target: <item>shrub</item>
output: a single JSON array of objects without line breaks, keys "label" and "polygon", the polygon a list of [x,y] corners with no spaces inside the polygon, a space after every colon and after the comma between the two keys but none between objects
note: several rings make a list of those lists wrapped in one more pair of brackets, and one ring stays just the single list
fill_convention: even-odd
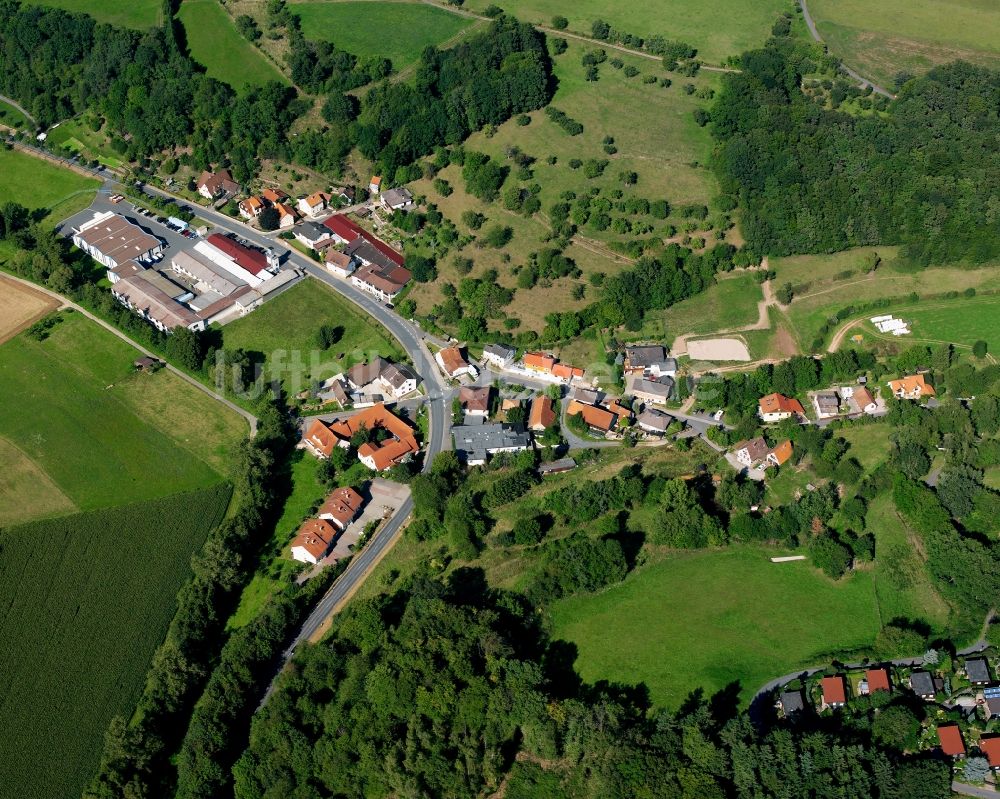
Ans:
[{"label": "shrub", "polygon": [[563,16],[557,15],[552,18],[551,26],[557,30],[564,30],[567,28],[569,23],[567,18]]}]

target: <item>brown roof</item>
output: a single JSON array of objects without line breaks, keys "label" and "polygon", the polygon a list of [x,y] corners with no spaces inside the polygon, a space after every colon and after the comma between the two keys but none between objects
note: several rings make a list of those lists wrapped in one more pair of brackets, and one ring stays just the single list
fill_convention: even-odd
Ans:
[{"label": "brown roof", "polygon": [[336,490],[328,496],[319,510],[318,515],[323,516],[329,515],[343,528],[353,519],[364,504],[363,497],[351,487],[344,487]]},{"label": "brown roof", "polygon": [[159,239],[143,230],[125,217],[115,214],[76,234],[83,242],[117,263],[130,259],[143,258],[151,251],[163,246]]},{"label": "brown roof", "polygon": [[986,757],[991,767],[994,768],[1000,767],[1000,736],[983,736],[979,742],[979,747],[981,751]]},{"label": "brown roof", "polygon": [[619,404],[617,400],[609,400],[605,402],[604,407],[609,411],[613,413],[620,418],[631,418],[633,412],[628,408]]},{"label": "brown roof", "polygon": [[961,732],[958,726],[954,724],[940,725],[937,730],[941,748],[944,754],[951,756],[965,755],[965,747]]},{"label": "brown roof", "polygon": [[330,264],[346,269],[353,263],[353,259],[350,256],[331,247],[326,250],[325,261]]},{"label": "brown roof", "polygon": [[840,675],[825,677],[821,680],[823,700],[826,704],[846,703],[846,689],[844,677]]},{"label": "brown roof", "polygon": [[358,363],[347,370],[346,377],[351,384],[360,388],[376,380],[381,374],[384,369],[388,366],[388,362],[379,356],[374,356],[371,361]]},{"label": "brown roof", "polygon": [[583,419],[590,427],[604,431],[610,431],[616,422],[616,416],[612,413],[602,408],[583,404],[573,399],[569,405],[566,412],[569,416],[581,415]]},{"label": "brown roof", "polygon": [[324,556],[335,539],[338,531],[328,521],[321,519],[310,519],[303,523],[291,544],[292,548],[301,547],[318,560]]},{"label": "brown roof", "polygon": [[403,267],[397,267],[389,269],[371,264],[367,264],[354,274],[354,278],[366,283],[387,294],[392,295],[399,293],[411,278],[411,273]]},{"label": "brown roof", "polygon": [[765,440],[761,437],[747,440],[740,442],[733,446],[733,452],[737,453],[742,450],[746,449],[751,462],[755,462],[764,459],[770,450]]},{"label": "brown roof", "polygon": [[791,413],[804,415],[804,411],[800,402],[796,399],[790,398],[778,393],[773,393],[762,397],[759,401],[760,412],[765,414],[784,413]]},{"label": "brown roof", "polygon": [[867,405],[876,403],[872,393],[866,388],[857,388],[854,392],[854,398],[860,408],[863,410]]},{"label": "brown roof", "polygon": [[556,362],[555,357],[547,353],[535,352],[527,352],[523,357],[523,362],[526,367],[543,371],[551,372]]},{"label": "brown roof", "polygon": [[305,202],[309,207],[314,208],[324,204],[329,200],[329,196],[326,193],[317,191],[305,198]]},{"label": "brown roof", "polygon": [[469,366],[468,362],[463,357],[460,349],[456,347],[449,347],[439,351],[439,356],[447,374],[452,375],[456,372]]},{"label": "brown roof", "polygon": [[774,447],[768,454],[773,456],[778,466],[782,465],[787,462],[793,453],[793,446],[791,440],[785,440]]},{"label": "brown roof", "polygon": [[213,195],[217,194],[221,191],[235,191],[239,189],[239,185],[233,179],[230,172],[226,169],[221,169],[214,173],[207,170],[202,173],[199,178],[197,184],[199,188],[203,186],[207,187]]},{"label": "brown roof", "polygon": [[888,671],[884,668],[877,668],[875,669],[870,669],[866,671],[866,679],[870,693],[879,690],[891,691]]},{"label": "brown roof", "polygon": [[469,411],[488,412],[489,408],[490,387],[461,387],[459,393],[459,400],[462,406]]},{"label": "brown roof", "polygon": [[532,401],[530,409],[528,426],[533,430],[545,430],[555,422],[557,417],[554,409],[553,400],[547,396],[538,396]]}]

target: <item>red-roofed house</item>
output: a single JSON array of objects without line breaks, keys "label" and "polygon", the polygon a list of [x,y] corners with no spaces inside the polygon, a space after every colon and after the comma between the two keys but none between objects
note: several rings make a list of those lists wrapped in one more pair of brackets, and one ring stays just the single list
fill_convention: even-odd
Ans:
[{"label": "red-roofed house", "polygon": [[334,238],[341,243],[349,243],[365,235],[364,229],[359,226],[346,216],[342,214],[336,214],[327,218],[323,223],[331,232]]},{"label": "red-roofed house", "polygon": [[867,669],[865,679],[869,693],[873,693],[878,690],[891,691],[891,685],[888,670],[884,668]]},{"label": "red-roofed house", "polygon": [[547,353],[539,352],[526,352],[523,357],[523,364],[526,369],[533,371],[547,373],[552,373],[554,367],[557,361],[555,357]]},{"label": "red-roofed house", "polygon": [[584,375],[584,370],[564,363],[555,363],[552,368],[551,371],[554,376],[567,380],[575,378],[582,378]]},{"label": "red-roofed house", "polygon": [[983,736],[979,742],[979,749],[987,759],[990,767],[994,770],[1000,770],[1000,736]]},{"label": "red-roofed house", "polygon": [[565,413],[569,416],[579,415],[591,429],[606,433],[613,428],[617,420],[616,415],[605,409],[589,405],[573,400],[569,404]]},{"label": "red-roofed house", "polygon": [[939,725],[937,732],[942,752],[946,755],[955,758],[963,757],[966,751],[964,742],[959,727],[954,724]]},{"label": "red-roofed house", "polygon": [[357,515],[364,504],[364,498],[356,491],[348,486],[336,490],[327,497],[317,514],[318,518],[329,521],[336,525],[340,530],[344,530]]},{"label": "red-roofed house", "polygon": [[221,169],[214,173],[207,171],[202,172],[196,184],[199,194],[209,200],[213,200],[222,195],[229,195],[239,193],[241,186],[233,180],[230,172],[226,169]]},{"label": "red-roofed house", "polygon": [[790,398],[778,393],[773,393],[762,397],[759,401],[759,414],[763,422],[774,422],[781,421],[795,415],[804,416],[804,409],[798,400]]},{"label": "red-roofed house", "polygon": [[283,203],[288,199],[288,195],[280,189],[268,188],[262,191],[260,197],[267,203],[271,205],[275,205],[279,203]]},{"label": "red-roofed house", "polygon": [[888,381],[888,386],[895,396],[901,399],[918,400],[925,396],[935,396],[935,389],[927,382],[922,374],[907,376],[897,380]]},{"label": "red-roofed house", "polygon": [[244,270],[254,275],[266,270],[269,266],[267,257],[263,252],[243,246],[230,237],[217,233],[212,233],[207,237],[206,241],[222,252]]},{"label": "red-roofed house", "polygon": [[469,364],[458,347],[449,347],[441,350],[435,354],[435,359],[439,366],[447,377],[456,378],[462,375],[468,375],[474,379],[477,375],[475,367]]},{"label": "red-roofed house", "polygon": [[542,395],[534,398],[531,404],[529,414],[528,427],[535,432],[542,432],[552,425],[556,420],[556,413],[554,407],[553,401],[550,397]]},{"label": "red-roofed house", "polygon": [[[321,420],[315,419],[310,424],[302,440],[301,444],[318,458],[324,459],[329,457],[335,447],[342,444],[341,438],[334,434],[328,426]],[[346,448],[349,442],[342,442]]]},{"label": "red-roofed house", "polygon": [[828,707],[835,708],[844,706],[846,703],[846,683],[843,675],[834,675],[836,676],[825,677],[821,679],[822,697],[822,708]]},{"label": "red-roofed house", "polygon": [[791,440],[786,440],[781,442],[768,452],[765,459],[767,465],[780,466],[787,462],[793,454],[793,446]]},{"label": "red-roofed house", "polygon": [[338,532],[330,522],[323,519],[310,519],[301,526],[291,545],[291,552],[293,559],[302,562],[316,564],[326,555],[337,536]]}]

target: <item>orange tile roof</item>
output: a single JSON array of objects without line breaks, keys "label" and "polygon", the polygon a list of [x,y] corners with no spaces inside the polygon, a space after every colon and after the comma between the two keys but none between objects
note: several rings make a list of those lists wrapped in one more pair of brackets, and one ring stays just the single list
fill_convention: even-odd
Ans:
[{"label": "orange tile roof", "polygon": [[264,203],[258,196],[251,196],[240,202],[240,206],[244,207],[248,210],[262,209],[264,207]]},{"label": "orange tile roof", "polygon": [[584,377],[584,370],[564,363],[555,363],[551,369],[552,374],[558,377],[565,378]]},{"label": "orange tile roof", "polygon": [[448,347],[440,351],[439,354],[445,370],[449,375],[453,375],[457,371],[468,367],[468,363],[462,355],[461,350],[456,347]]},{"label": "orange tile roof", "polygon": [[283,190],[268,188],[262,191],[261,197],[268,202],[275,204],[282,202],[289,197]]},{"label": "orange tile roof", "polygon": [[961,755],[965,754],[965,745],[959,727],[953,724],[939,726],[937,731],[941,747],[944,754],[951,756]]},{"label": "orange tile roof", "polygon": [[774,456],[778,466],[783,465],[793,455],[793,446],[791,440],[785,440],[774,447],[769,454]]},{"label": "orange tile roof", "polygon": [[316,207],[327,202],[330,196],[323,192],[317,191],[307,197],[306,200],[307,205],[311,207]]},{"label": "orange tile roof", "polygon": [[844,678],[840,675],[825,677],[821,680],[823,700],[826,704],[846,703],[846,690]]},{"label": "orange tile roof", "polygon": [[326,499],[318,512],[318,516],[330,515],[343,528],[352,520],[364,503],[363,497],[351,487],[344,487],[332,492]]},{"label": "orange tile roof", "polygon": [[604,409],[589,405],[572,400],[567,408],[567,415],[573,416],[578,414],[582,416],[583,420],[591,427],[605,431],[610,431],[615,424],[616,418],[614,414]]},{"label": "orange tile roof", "polygon": [[980,737],[979,747],[983,754],[986,756],[990,766],[994,768],[1000,767],[1000,736]]},{"label": "orange tile roof", "polygon": [[368,443],[359,448],[359,456],[366,458],[371,458],[377,470],[381,471],[393,465],[408,453],[419,452],[419,446],[409,425],[386,408],[384,404],[380,403],[346,419],[333,422],[329,427],[332,432],[341,439],[349,440],[357,430],[363,426],[370,430],[381,427],[395,437],[385,441],[380,445]]},{"label": "orange tile roof", "polygon": [[370,181],[370,185],[380,186],[382,181],[381,176],[373,176]]},{"label": "orange tile roof", "polygon": [[528,426],[533,429],[546,429],[556,421],[556,414],[554,410],[553,401],[550,397],[546,396],[535,397],[531,404]]},{"label": "orange tile roof", "polygon": [[291,544],[292,548],[300,547],[304,549],[317,560],[323,557],[336,537],[338,532],[328,521],[321,519],[310,519],[303,523]]},{"label": "orange tile roof", "polygon": [[889,381],[889,386],[894,393],[902,392],[905,395],[917,394],[919,391],[919,396],[933,396],[935,393],[934,387],[926,382],[924,376],[919,375],[906,376],[900,379]]},{"label": "orange tile roof", "polygon": [[800,402],[796,399],[790,398],[778,393],[773,393],[762,397],[759,401],[759,406],[761,413],[765,414],[784,413],[791,413],[804,415],[804,411]]},{"label": "orange tile roof", "polygon": [[316,418],[310,425],[304,437],[305,441],[325,456],[329,456],[340,440],[325,423]]},{"label": "orange tile roof", "polygon": [[863,410],[867,405],[876,403],[872,393],[866,388],[862,387],[856,389],[853,396],[859,407]]},{"label": "orange tile roof", "polygon": [[604,406],[607,410],[613,413],[620,418],[630,418],[632,414],[631,410],[621,405],[616,400],[606,401]]},{"label": "orange tile roof", "polygon": [[553,367],[556,363],[556,359],[550,354],[538,352],[527,352],[523,357],[523,362],[525,367],[539,371],[552,372]]},{"label": "orange tile roof", "polygon": [[891,691],[888,672],[885,668],[878,668],[876,669],[870,669],[866,671],[866,679],[870,693],[879,690]]},{"label": "orange tile roof", "polygon": [[274,202],[274,208],[278,211],[280,219],[286,216],[291,216],[294,220],[297,216],[294,210],[289,206],[282,202]]}]

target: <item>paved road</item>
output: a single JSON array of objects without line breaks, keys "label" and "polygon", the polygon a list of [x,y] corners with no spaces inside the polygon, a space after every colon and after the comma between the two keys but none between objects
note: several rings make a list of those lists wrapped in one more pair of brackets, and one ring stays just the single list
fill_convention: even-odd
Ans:
[{"label": "paved road", "polygon": [[978,797],[981,799],[998,799],[1000,792],[988,787],[981,787],[963,783],[954,780],[951,785],[952,792],[967,796]]},{"label": "paved road", "polygon": [[[67,298],[40,285],[24,279],[5,273],[4,277],[21,283],[31,288],[42,292],[58,300],[63,306],[71,308],[98,324],[145,355],[160,360],[160,356],[147,349],[116,328]],[[248,422],[252,436],[256,435],[257,427],[257,418],[252,414],[211,389],[204,384],[168,363],[166,369],[244,418]]]},{"label": "paved road", "polygon": [[20,104],[13,99],[4,95],[0,94],[0,101],[1,101],[13,107],[19,111],[37,128],[38,124],[37,122],[27,110],[23,108]]},{"label": "paved road", "polygon": [[[841,70],[864,86],[870,86],[874,92],[890,99],[895,99],[895,95],[856,72],[841,61],[840,66]],[[798,0],[802,9],[804,19],[811,34],[815,41],[822,43],[823,40],[818,31],[807,7],[806,0]]]}]

